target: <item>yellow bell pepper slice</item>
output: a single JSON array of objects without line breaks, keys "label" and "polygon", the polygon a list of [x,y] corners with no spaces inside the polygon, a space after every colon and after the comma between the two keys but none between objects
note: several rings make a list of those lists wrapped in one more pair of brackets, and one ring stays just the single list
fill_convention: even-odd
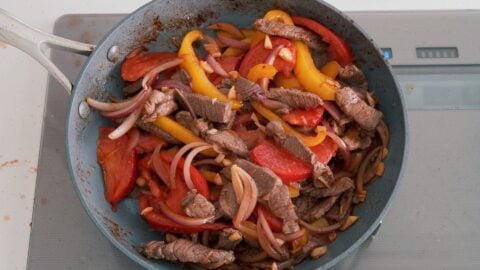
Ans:
[{"label": "yellow bell pepper slice", "polygon": [[291,198],[295,198],[299,196],[300,194],[300,190],[297,188],[290,185],[287,185],[290,197]]},{"label": "yellow bell pepper slice", "polygon": [[242,29],[240,30],[244,35],[244,36],[248,38],[253,36],[257,31],[250,29]]},{"label": "yellow bell pepper slice", "polygon": [[284,73],[279,73],[275,76],[274,81],[274,82],[278,87],[289,88],[297,89],[301,90],[305,89],[303,87],[297,79],[293,74],[289,77],[286,77],[282,74]]},{"label": "yellow bell pepper slice", "polygon": [[194,42],[203,38],[203,33],[197,30],[193,30],[186,35],[183,40],[178,55],[184,59],[181,66],[191,77],[191,86],[193,91],[200,94],[226,102],[231,101],[233,109],[238,109],[242,107],[242,105],[239,101],[233,100],[233,101],[229,100],[226,96],[217,89],[214,84],[210,82],[205,72],[202,68],[198,59],[195,54],[195,52],[192,45]]},{"label": "yellow bell pepper slice", "polygon": [[[160,116],[154,121],[154,125],[166,132],[178,140],[186,144],[194,142],[204,142],[204,140],[196,135],[191,131],[170,118],[166,116]],[[211,149],[207,150],[201,152],[206,155],[211,156],[217,156],[216,152]]]},{"label": "yellow bell pepper slice", "polygon": [[321,68],[321,72],[331,79],[335,79],[338,74],[340,71],[341,65],[336,61],[330,61],[327,63]]},{"label": "yellow bell pepper slice", "polygon": [[306,44],[300,41],[294,41],[297,56],[296,59],[296,65],[294,71],[295,76],[303,87],[308,91],[317,94],[321,98],[325,100],[335,100],[336,88],[331,84],[331,80],[325,75],[317,69],[314,63],[309,49]]},{"label": "yellow bell pepper slice", "polygon": [[250,47],[251,48],[259,42],[263,41],[265,38],[266,34],[262,32],[258,31],[255,31],[255,32],[251,38]]},{"label": "yellow bell pepper slice", "polygon": [[229,47],[223,52],[222,56],[226,56],[225,57],[229,56],[233,56],[235,57],[240,56],[245,52],[242,50],[237,48]]},{"label": "yellow bell pepper slice", "polygon": [[264,78],[273,79],[273,78],[278,71],[273,65],[263,64],[257,64],[250,69],[247,75],[247,79],[253,82],[257,82],[259,79]]},{"label": "yellow bell pepper slice", "polygon": [[294,24],[292,19],[289,14],[281,10],[270,10],[264,15],[264,19],[268,20],[279,21],[283,23],[288,25],[292,25]]},{"label": "yellow bell pepper slice", "polygon": [[270,121],[278,121],[282,126],[287,134],[298,137],[306,146],[312,147],[322,143],[326,136],[327,132],[325,126],[317,126],[316,131],[316,136],[307,136],[298,132],[276,114],[263,106],[257,102],[251,102],[252,107],[261,115]]}]

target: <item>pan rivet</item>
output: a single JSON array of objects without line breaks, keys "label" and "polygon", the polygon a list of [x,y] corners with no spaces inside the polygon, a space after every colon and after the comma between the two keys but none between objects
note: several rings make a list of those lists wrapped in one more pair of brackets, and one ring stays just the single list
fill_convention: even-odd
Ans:
[{"label": "pan rivet", "polygon": [[118,46],[116,45],[115,45],[111,47],[110,48],[107,53],[107,59],[111,62],[116,62],[119,58],[120,50]]},{"label": "pan rivet", "polygon": [[90,108],[86,101],[82,101],[79,105],[79,107],[78,109],[80,117],[84,119],[87,118],[90,112]]}]

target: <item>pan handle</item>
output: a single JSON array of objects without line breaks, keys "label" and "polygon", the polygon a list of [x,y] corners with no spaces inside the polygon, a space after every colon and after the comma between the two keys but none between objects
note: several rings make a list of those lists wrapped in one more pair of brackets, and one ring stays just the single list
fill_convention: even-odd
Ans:
[{"label": "pan handle", "polygon": [[47,69],[50,74],[54,76],[57,80],[66,90],[70,95],[72,90],[72,84],[66,76],[45,54],[47,48],[55,48],[85,55],[89,55],[94,49],[95,45],[88,44],[70,40],[46,33],[29,26],[17,19],[6,11],[0,8],[0,41],[22,50],[36,60]]}]

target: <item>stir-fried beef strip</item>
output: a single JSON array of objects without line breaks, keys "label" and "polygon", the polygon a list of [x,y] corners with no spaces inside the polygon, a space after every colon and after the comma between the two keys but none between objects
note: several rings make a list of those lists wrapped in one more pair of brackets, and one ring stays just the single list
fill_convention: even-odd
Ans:
[{"label": "stir-fried beef strip", "polygon": [[136,126],[141,129],[145,131],[155,135],[163,139],[167,142],[171,144],[181,144],[181,142],[172,136],[168,133],[164,131],[152,123],[146,123],[141,120],[140,120],[136,122]]},{"label": "stir-fried beef strip", "polygon": [[209,121],[220,123],[227,123],[232,120],[233,115],[234,115],[231,102],[223,102],[200,94],[188,93],[182,93],[186,100],[189,104],[196,115]]},{"label": "stir-fried beef strip", "polygon": [[273,137],[278,144],[303,161],[308,163],[313,166],[313,174],[314,182],[315,186],[320,187],[330,186],[334,180],[333,175],[328,165],[322,163],[317,160],[317,157],[298,137],[286,134],[283,128],[279,122],[275,121],[270,121],[266,127],[266,131],[267,135]]},{"label": "stir-fried beef strip", "polygon": [[348,116],[352,118],[364,129],[370,131],[375,129],[381,120],[383,116],[382,112],[379,111],[365,103],[366,102],[359,98],[355,91],[348,87],[343,87],[338,90],[336,94],[336,103],[344,113]]},{"label": "stir-fried beef strip", "polygon": [[225,228],[219,233],[218,240],[215,246],[216,249],[229,250],[234,250],[237,245],[243,240],[243,236],[240,231],[237,230],[232,228]]},{"label": "stir-fried beef strip", "polygon": [[195,192],[189,191],[185,197],[182,202],[183,207],[186,215],[191,217],[200,218],[205,218],[214,216],[215,212],[215,208],[213,204],[206,198],[202,195]]},{"label": "stir-fried beef strip", "polygon": [[[221,213],[225,216],[231,219],[233,219],[238,210],[239,206],[237,202],[236,196],[231,182],[226,182],[222,188],[220,194],[218,202],[219,202],[219,208]],[[229,171],[230,171],[230,167],[229,167],[225,169]]]},{"label": "stir-fried beef strip", "polygon": [[367,91],[368,87],[368,83],[366,78],[363,72],[355,65],[351,64],[344,67],[340,69],[338,76],[339,81],[340,81],[349,86],[363,92]]},{"label": "stir-fried beef strip", "polygon": [[270,88],[266,94],[268,98],[279,101],[287,105],[293,109],[305,109],[318,107],[318,106],[323,104],[322,99],[317,95],[299,90],[295,89],[275,88]]},{"label": "stir-fried beef strip", "polygon": [[304,218],[307,222],[312,222],[324,216],[332,207],[337,201],[339,197],[339,195],[335,195],[337,196],[331,196],[327,198],[321,200],[311,208],[308,211],[305,215]]},{"label": "stir-fried beef strip", "polygon": [[366,132],[362,130],[357,127],[350,127],[345,133],[342,138],[346,144],[349,148],[350,151],[354,151],[360,149],[362,150],[367,149],[371,146],[373,134],[369,134]]},{"label": "stir-fried beef strip", "polygon": [[305,217],[309,210],[317,204],[318,199],[308,196],[299,196],[294,200],[295,210],[299,218],[305,219]]},{"label": "stir-fried beef strip", "polygon": [[243,159],[236,159],[235,164],[246,171],[253,179],[257,185],[260,201],[265,203],[274,215],[282,219],[283,223],[283,227],[282,228],[283,232],[289,234],[297,231],[300,229],[297,221],[298,218],[295,212],[295,207],[292,202],[287,188],[275,174],[271,170],[259,166]]},{"label": "stir-fried beef strip", "polygon": [[272,20],[258,19],[253,23],[253,27],[257,30],[273,36],[278,36],[290,39],[303,41],[311,48],[317,50],[323,50],[326,48],[326,44],[323,42],[319,36],[309,31],[297,26],[284,24],[284,23]]},{"label": "stir-fried beef strip", "polygon": [[142,254],[148,258],[155,259],[170,260],[168,261],[187,263],[196,263],[204,265],[209,264],[219,264],[219,266],[233,262],[235,259],[233,251],[229,251],[210,248],[203,245],[194,243],[185,239],[179,238],[168,244],[163,241],[152,241],[142,244],[139,249]]},{"label": "stir-fried beef strip", "polygon": [[350,189],[342,194],[338,203],[333,206],[325,215],[326,218],[336,221],[340,221],[342,220],[347,216],[350,211],[352,207],[353,200],[354,194],[355,193],[353,189]]},{"label": "stir-fried beef strip", "polygon": [[350,189],[354,188],[354,183],[350,178],[346,177],[342,177],[334,182],[332,186],[328,188],[316,188],[315,186],[311,185],[307,185],[303,187],[302,186],[301,193],[303,195],[310,196],[316,198],[321,198],[338,195]]},{"label": "stir-fried beef strip", "polygon": [[234,85],[237,97],[242,100],[245,101],[260,100],[264,96],[264,92],[259,85],[241,76],[239,76],[235,81]]}]

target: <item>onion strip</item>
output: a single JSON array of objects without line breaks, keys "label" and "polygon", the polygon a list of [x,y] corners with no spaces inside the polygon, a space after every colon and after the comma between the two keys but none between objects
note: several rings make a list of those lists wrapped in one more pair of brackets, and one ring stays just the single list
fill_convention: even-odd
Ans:
[{"label": "onion strip", "polygon": [[87,104],[91,107],[97,110],[105,112],[110,112],[120,110],[125,108],[129,106],[134,102],[135,102],[135,98],[127,99],[116,103],[114,102],[105,102],[99,101],[89,97],[87,97],[86,100]]},{"label": "onion strip", "polygon": [[155,172],[159,177],[166,185],[168,187],[170,187],[171,183],[169,181],[167,168],[165,168],[160,159],[160,150],[163,145],[164,144],[159,144],[154,150],[154,151],[151,158],[153,167]]},{"label": "onion strip", "polygon": [[274,234],[276,238],[278,238],[286,242],[292,241],[297,239],[301,237],[307,232],[303,228],[298,231],[290,234]]},{"label": "onion strip", "polygon": [[364,193],[365,193],[364,186],[364,181],[366,169],[368,164],[371,160],[376,154],[381,155],[380,151],[383,149],[382,146],[378,146],[368,153],[365,158],[360,165],[357,176],[356,181],[356,191],[358,195],[363,197]]},{"label": "onion strip", "polygon": [[217,37],[220,42],[230,47],[244,50],[248,50],[250,48],[250,44],[246,42],[238,40],[221,35],[217,34]]},{"label": "onion strip", "polygon": [[176,171],[178,164],[179,161],[186,152],[193,148],[208,145],[207,143],[203,142],[193,142],[188,144],[187,144],[180,148],[174,157],[170,165],[169,173],[170,183],[170,187],[174,188],[175,186],[175,179]]},{"label": "onion strip", "polygon": [[259,221],[262,227],[264,232],[267,239],[275,250],[280,254],[282,254],[282,250],[281,246],[277,240],[276,239],[269,225],[264,216],[263,212],[261,208],[257,208],[258,217],[258,221]]},{"label": "onion strip", "polygon": [[[265,64],[269,65],[273,65],[279,52],[279,51],[285,46],[281,44],[274,47],[267,57],[265,61]],[[266,91],[268,88],[269,79],[267,78],[261,78],[259,84],[260,85],[262,89]]]},{"label": "onion strip", "polygon": [[341,138],[333,132],[329,131],[327,132],[327,136],[331,138],[337,145],[339,147],[340,153],[342,156],[344,160],[344,169],[348,168],[350,166],[351,158],[350,151],[348,146],[342,138]]},{"label": "onion strip", "polygon": [[213,70],[214,72],[221,76],[226,78],[230,76],[221,65],[221,64],[217,62],[213,56],[209,54],[208,56],[207,54],[206,60],[207,62]]},{"label": "onion strip", "polygon": [[116,111],[104,112],[100,113],[104,116],[111,119],[116,119],[125,117],[130,114],[138,108],[143,105],[143,104],[147,99],[149,95],[150,91],[144,90],[143,90],[137,94],[133,99],[133,102],[129,104],[130,105],[122,109]]},{"label": "onion strip", "polygon": [[169,80],[162,80],[156,83],[152,86],[155,89],[161,89],[162,87],[166,87],[171,88],[178,89],[182,91],[188,92],[192,92],[192,90],[191,88],[180,81],[172,79],[167,79]]},{"label": "onion strip", "polygon": [[336,230],[342,226],[341,222],[336,223],[328,226],[326,227],[319,228],[312,225],[300,219],[299,218],[299,222],[304,228],[313,233],[320,234],[324,234],[332,232]]},{"label": "onion strip", "polygon": [[261,225],[260,220],[257,220],[257,229],[258,241],[262,249],[271,257],[276,260],[280,261],[284,259],[270,244],[267,238],[264,233]]},{"label": "onion strip", "polygon": [[244,193],[244,189],[243,184],[238,174],[238,166],[236,165],[232,165],[231,168],[231,180],[237,203],[240,204],[242,200]]},{"label": "onion strip", "polygon": [[330,115],[334,120],[339,121],[341,117],[341,113],[339,108],[338,107],[334,102],[328,101],[324,101],[323,107]]},{"label": "onion strip", "polygon": [[200,153],[200,152],[208,149],[213,147],[210,145],[206,145],[208,146],[200,146],[194,149],[187,155],[184,166],[183,167],[183,173],[185,182],[187,186],[190,190],[192,190],[196,189],[194,184],[191,178],[191,173],[190,173],[192,162],[196,155]]},{"label": "onion strip", "polygon": [[240,177],[242,180],[245,186],[250,189],[251,193],[250,197],[245,198],[249,203],[244,218],[244,220],[248,219],[253,212],[257,203],[258,195],[258,189],[252,177],[246,172],[243,169],[239,168],[238,172]]},{"label": "onion strip", "polygon": [[126,133],[133,127],[140,116],[143,108],[139,107],[131,114],[114,130],[107,136],[112,140],[118,139]]},{"label": "onion strip", "polygon": [[191,226],[196,226],[204,224],[212,220],[215,217],[211,216],[206,218],[194,218],[186,216],[180,215],[174,212],[162,201],[161,200],[158,204],[160,209],[163,214],[175,222],[182,225]]},{"label": "onion strip", "polygon": [[219,30],[224,31],[231,34],[236,38],[241,39],[245,38],[245,36],[238,27],[232,24],[228,23],[213,23],[206,28],[208,29]]}]

